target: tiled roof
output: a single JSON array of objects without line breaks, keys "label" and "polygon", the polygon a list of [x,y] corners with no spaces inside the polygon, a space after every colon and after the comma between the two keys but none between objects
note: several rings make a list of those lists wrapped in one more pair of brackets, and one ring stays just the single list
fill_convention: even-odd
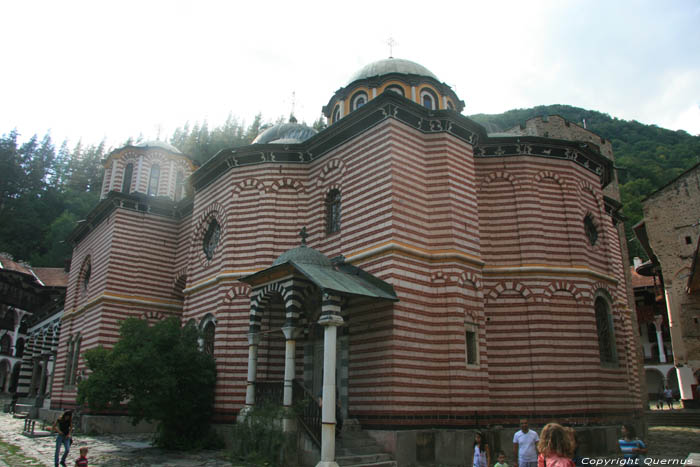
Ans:
[{"label": "tiled roof", "polygon": [[38,285],[49,287],[67,287],[68,275],[66,271],[62,268],[32,268],[29,266],[15,261],[4,255],[0,255],[0,271],[11,271],[29,276]]},{"label": "tiled roof", "polygon": [[68,273],[62,268],[33,268],[34,272],[44,285],[48,287],[67,287]]},{"label": "tiled roof", "polygon": [[650,276],[642,276],[636,272],[634,266],[630,266],[631,278],[631,285],[633,289],[637,288],[650,287],[654,287],[654,278]]}]

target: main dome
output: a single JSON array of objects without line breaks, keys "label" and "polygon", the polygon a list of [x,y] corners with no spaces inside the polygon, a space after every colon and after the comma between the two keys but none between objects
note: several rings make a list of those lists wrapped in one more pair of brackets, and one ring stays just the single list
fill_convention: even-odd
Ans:
[{"label": "main dome", "polygon": [[370,63],[366,65],[354,74],[352,76],[348,82],[348,84],[358,80],[393,73],[410,74],[414,75],[427,76],[439,81],[437,77],[433,73],[423,66],[417,63],[405,59],[389,58]]},{"label": "main dome", "polygon": [[317,133],[314,129],[302,124],[296,123],[281,123],[273,126],[265,130],[256,137],[252,144],[295,144],[300,143],[308,139]]}]

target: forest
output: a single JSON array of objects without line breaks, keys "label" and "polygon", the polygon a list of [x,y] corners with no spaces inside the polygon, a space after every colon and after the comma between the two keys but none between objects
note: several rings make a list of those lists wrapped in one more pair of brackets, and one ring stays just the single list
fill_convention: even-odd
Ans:
[{"label": "forest", "polygon": [[[13,129],[0,137],[0,250],[17,260],[41,267],[63,267],[70,259],[72,246],[65,242],[68,235],[99,201],[103,171],[102,162],[115,148],[108,147],[103,143],[86,145],[81,142],[70,148],[66,142],[57,146],[50,135],[25,137]],[[600,112],[563,105],[552,105],[513,110],[493,115],[477,114],[469,117],[487,128],[489,132],[508,129],[536,116],[557,115],[580,125],[585,120],[587,128],[612,142],[620,185],[630,257],[645,256],[630,227],[642,219],[642,199],[700,161],[700,135],[691,135],[684,131],[672,131],[652,125],[618,119]],[[249,144],[266,126],[260,114],[247,125],[231,115],[222,125],[210,129],[207,122],[183,125],[174,131],[167,141],[202,164],[222,149]],[[142,142],[140,138],[126,140],[121,146]],[[312,124],[318,130],[326,125],[320,119]]]}]

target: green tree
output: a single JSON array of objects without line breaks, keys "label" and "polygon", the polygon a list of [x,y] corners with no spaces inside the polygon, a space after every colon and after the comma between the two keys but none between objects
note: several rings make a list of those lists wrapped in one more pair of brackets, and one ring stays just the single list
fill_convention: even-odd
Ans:
[{"label": "green tree", "polygon": [[213,409],[216,372],[213,357],[198,349],[198,332],[194,326],[181,326],[178,318],[168,318],[150,326],[143,320],[129,318],[123,322],[120,328],[120,339],[111,350],[100,347],[86,351],[85,358],[90,372],[88,378],[79,383],[78,400],[79,404],[87,403],[91,410],[96,411],[125,407],[135,423],[144,420],[157,422],[156,444],[169,449],[185,449],[203,447],[212,439],[209,424]]}]

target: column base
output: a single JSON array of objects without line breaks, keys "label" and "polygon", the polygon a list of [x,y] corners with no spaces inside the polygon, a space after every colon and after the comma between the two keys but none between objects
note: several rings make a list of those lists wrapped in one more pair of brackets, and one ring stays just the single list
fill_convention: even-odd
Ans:
[{"label": "column base", "polygon": [[245,405],[239,412],[239,413],[236,418],[236,423],[244,423],[249,413],[253,410],[253,406]]},{"label": "column base", "polygon": [[315,467],[339,467],[339,465],[334,461],[319,461],[319,463],[317,463]]}]

